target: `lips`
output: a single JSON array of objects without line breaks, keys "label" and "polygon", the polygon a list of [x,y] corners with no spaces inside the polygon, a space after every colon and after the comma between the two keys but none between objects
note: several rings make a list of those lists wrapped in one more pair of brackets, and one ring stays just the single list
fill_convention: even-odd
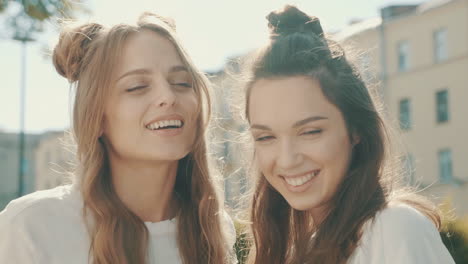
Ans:
[{"label": "lips", "polygon": [[301,186],[308,182],[317,176],[320,172],[320,170],[313,170],[315,171],[310,171],[306,173],[302,174],[298,176],[289,176],[281,175],[281,176],[285,181],[287,184],[293,187],[296,187]]},{"label": "lips", "polygon": [[150,124],[145,127],[152,130],[167,129],[180,128],[183,126],[183,122],[180,120],[161,120],[163,121],[158,121]]},{"label": "lips", "polygon": [[145,127],[150,130],[157,130],[174,129],[178,129],[183,127],[184,125],[184,120],[181,115],[174,114],[172,115],[168,115],[159,117],[155,119],[154,119],[146,124]]}]

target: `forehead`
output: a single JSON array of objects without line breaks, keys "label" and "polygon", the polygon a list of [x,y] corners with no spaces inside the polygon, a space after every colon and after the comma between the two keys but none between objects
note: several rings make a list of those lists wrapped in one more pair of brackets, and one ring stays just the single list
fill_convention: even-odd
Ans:
[{"label": "forehead", "polygon": [[176,65],[183,65],[181,58],[174,45],[171,41],[161,34],[150,30],[145,29],[134,33],[128,37],[123,46],[120,58],[118,60],[117,72],[119,75],[124,73],[129,70],[140,68],[159,69],[157,70],[166,71]]},{"label": "forehead", "polygon": [[299,120],[315,115],[321,115],[330,118],[337,114],[338,110],[334,105],[330,103],[323,93],[319,81],[306,76],[295,76],[291,77],[265,79],[261,79],[254,83],[252,87],[249,102],[249,118],[252,123],[256,122],[265,124],[281,122],[284,123],[293,123]]}]

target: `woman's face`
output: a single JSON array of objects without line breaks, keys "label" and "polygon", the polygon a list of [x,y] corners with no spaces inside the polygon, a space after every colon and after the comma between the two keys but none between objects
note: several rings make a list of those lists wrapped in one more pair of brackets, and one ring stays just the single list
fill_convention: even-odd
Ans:
[{"label": "woman's face", "polygon": [[346,174],[350,163],[352,148],[352,143],[343,117],[338,108],[329,102],[322,92],[319,82],[309,77],[303,76],[296,76],[277,79],[261,79],[255,82],[250,92],[249,111],[249,118],[251,126],[251,132],[255,141],[255,160],[265,178],[287,201],[294,209],[311,211],[312,215],[321,214],[336,191]]},{"label": "woman's face", "polygon": [[151,161],[172,161],[181,159],[191,151],[195,139],[199,104],[191,76],[172,43],[164,37],[150,30],[143,30],[130,36],[125,45],[117,68],[110,97],[106,103],[103,134],[108,144],[110,155],[120,160]]}]

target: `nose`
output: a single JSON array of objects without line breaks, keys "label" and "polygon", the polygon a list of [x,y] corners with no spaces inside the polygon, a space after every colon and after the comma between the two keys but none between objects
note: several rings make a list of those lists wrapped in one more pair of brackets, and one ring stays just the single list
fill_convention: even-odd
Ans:
[{"label": "nose", "polygon": [[154,102],[155,105],[159,107],[170,107],[174,106],[177,100],[177,96],[171,85],[166,81],[160,81],[156,87],[156,96]]},{"label": "nose", "polygon": [[286,171],[292,169],[296,167],[301,163],[303,158],[299,146],[290,140],[284,140],[280,143],[280,147],[278,151],[277,156],[276,164],[279,170],[282,171]]}]

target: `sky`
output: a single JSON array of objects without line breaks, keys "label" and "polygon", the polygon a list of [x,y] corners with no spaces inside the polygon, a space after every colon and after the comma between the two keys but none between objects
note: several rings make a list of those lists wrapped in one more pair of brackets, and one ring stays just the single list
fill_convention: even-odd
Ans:
[{"label": "sky", "polygon": [[[239,0],[233,1],[211,0],[194,0],[190,1],[172,0],[140,0],[126,1],[98,0],[84,0],[83,4],[90,10],[90,14],[80,16],[80,20],[93,20],[108,24],[112,24],[128,21],[134,21],[142,11],[150,11],[165,16],[171,17],[175,20],[179,37],[195,63],[201,69],[207,71],[221,70],[227,58],[243,54],[261,46],[266,42],[268,36],[265,16],[271,11],[278,9],[287,4],[294,4],[307,13],[320,18],[322,26],[328,32],[337,31],[344,28],[351,20],[378,17],[380,8],[394,4],[411,4],[424,2],[414,0],[402,1],[380,0],[331,0],[327,1],[309,0],[286,1],[280,0]],[[27,45],[26,54],[25,130],[29,133],[40,133],[65,129],[69,127],[71,105],[70,86],[64,78],[57,74],[46,49],[52,48],[58,37],[58,32],[53,25],[48,25],[47,32],[38,37],[38,41]],[[0,31],[0,131],[9,132],[18,132],[20,125],[20,83],[22,47],[20,43],[5,38]]]}]

